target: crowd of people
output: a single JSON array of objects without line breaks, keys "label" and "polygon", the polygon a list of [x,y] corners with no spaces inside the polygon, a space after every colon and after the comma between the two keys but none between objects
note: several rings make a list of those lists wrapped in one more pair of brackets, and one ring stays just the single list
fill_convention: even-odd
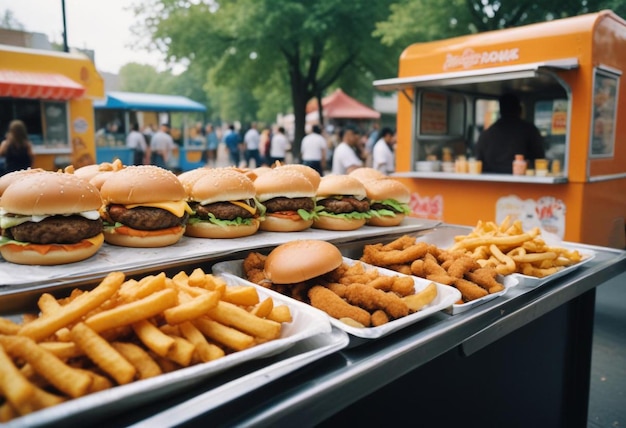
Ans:
[{"label": "crowd of people", "polygon": [[[194,147],[202,149],[202,162],[209,166],[218,166],[218,151],[221,142],[228,155],[228,165],[253,168],[261,166],[268,166],[289,161],[298,161],[317,170],[322,176],[326,173],[344,174],[360,166],[369,166],[377,169],[386,174],[392,173],[395,168],[394,148],[395,144],[395,133],[390,127],[379,130],[376,123],[368,133],[353,124],[322,129],[319,125],[313,125],[300,144],[300,153],[293,153],[291,141],[284,127],[280,126],[258,128],[258,124],[253,121],[246,130],[236,128],[234,124],[228,125],[224,131],[210,123],[206,124],[198,123],[193,133]],[[134,165],[151,164],[170,169],[178,146],[172,136],[170,124],[164,121],[157,130],[149,126],[141,130],[138,123],[132,123],[126,138],[126,146],[133,151],[133,161]],[[0,144],[0,156],[4,161],[1,173],[32,167],[34,159],[33,151],[24,122],[15,119],[10,125],[4,141]]]}]

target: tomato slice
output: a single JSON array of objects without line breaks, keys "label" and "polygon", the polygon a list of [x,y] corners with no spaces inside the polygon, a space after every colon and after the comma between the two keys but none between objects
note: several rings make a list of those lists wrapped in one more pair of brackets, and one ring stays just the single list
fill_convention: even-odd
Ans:
[{"label": "tomato slice", "polygon": [[273,216],[284,219],[287,219],[295,221],[299,221],[301,218],[299,214],[295,211],[276,211],[278,212],[266,213],[267,216]]},{"label": "tomato slice", "polygon": [[126,235],[139,237],[156,236],[171,234],[177,234],[182,230],[182,226],[176,226],[164,229],[154,230],[139,230],[125,226],[121,226],[116,228],[115,229],[115,233]]}]

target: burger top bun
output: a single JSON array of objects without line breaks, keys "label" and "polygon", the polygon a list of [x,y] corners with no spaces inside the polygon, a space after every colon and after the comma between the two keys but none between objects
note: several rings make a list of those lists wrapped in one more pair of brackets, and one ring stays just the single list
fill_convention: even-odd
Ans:
[{"label": "burger top bun", "polygon": [[170,171],[163,168],[152,165],[140,165],[138,166],[130,166],[110,175],[102,185],[100,191],[105,203],[128,204],[135,204],[168,201],[175,201],[184,200],[186,195],[183,186],[177,176]]},{"label": "burger top bun", "polygon": [[308,280],[332,271],[342,265],[343,261],[342,255],[336,246],[325,241],[315,240],[296,240],[285,244],[280,245],[270,252],[266,260],[264,269],[266,277],[272,282],[276,284],[292,284]]},{"label": "burger top bun", "polygon": [[248,171],[247,171],[243,173],[247,176],[253,181],[261,175],[272,170],[273,169],[267,166],[260,166]]},{"label": "burger top bun", "polygon": [[91,179],[103,172],[116,171],[121,170],[123,167],[121,161],[117,160],[112,163],[108,162],[105,162],[98,164],[87,165],[74,170],[73,174],[87,181],[91,181]]},{"label": "burger top bun", "polygon": [[317,190],[317,197],[323,197],[337,195],[348,195],[353,196],[358,199],[364,199],[366,196],[366,192],[365,187],[362,182],[353,177],[346,175],[328,175],[321,178],[320,184]]},{"label": "burger top bun", "polygon": [[316,190],[310,181],[301,173],[292,169],[282,169],[278,168],[261,175],[256,178],[254,184],[259,202],[263,202],[276,197],[286,197],[290,198],[307,197],[315,197]]},{"label": "burger top bun", "polygon": [[301,164],[284,164],[275,168],[278,170],[294,170],[299,172],[303,174],[311,183],[316,190],[321,182],[321,177],[319,173],[314,169],[308,166]]},{"label": "burger top bun", "polygon": [[96,187],[84,180],[72,174],[57,172],[43,171],[35,174],[25,174],[8,186],[2,196],[2,207],[8,212],[13,214],[32,215],[71,214],[87,211],[98,210],[102,204],[102,200]]},{"label": "burger top bun", "polygon": [[31,174],[41,172],[45,170],[38,168],[33,169],[25,169],[21,170],[13,171],[4,175],[0,177],[0,196],[2,196],[7,187],[13,182],[19,180],[23,176],[27,174]]},{"label": "burger top bun", "polygon": [[380,179],[365,181],[364,184],[368,198],[372,201],[379,201],[387,199],[393,199],[401,203],[408,203],[410,199],[410,190],[403,184],[395,179],[387,178]]},{"label": "burger top bun", "polygon": [[224,201],[233,201],[249,199],[254,197],[256,193],[253,181],[245,175],[232,169],[224,168],[218,168],[209,170],[196,179],[191,186],[186,187],[188,199],[199,202],[204,205]]},{"label": "burger top bun", "polygon": [[182,173],[178,175],[178,179],[182,184],[184,188],[186,193],[188,194],[196,181],[201,177],[207,173],[211,171],[211,169],[207,167],[201,167],[199,168],[193,169]]},{"label": "burger top bun", "polygon": [[374,179],[386,178],[386,175],[376,169],[368,167],[360,167],[353,170],[348,175],[357,179],[363,182]]},{"label": "burger top bun", "polygon": [[115,174],[117,172],[115,171],[104,171],[97,174],[90,179],[89,182],[90,183],[100,190],[103,184],[108,178],[111,174]]}]

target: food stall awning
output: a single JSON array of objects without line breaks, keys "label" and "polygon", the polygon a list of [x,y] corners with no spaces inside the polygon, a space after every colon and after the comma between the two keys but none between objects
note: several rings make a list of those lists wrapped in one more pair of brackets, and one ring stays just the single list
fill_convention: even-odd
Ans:
[{"label": "food stall awning", "polygon": [[113,91],[115,92],[107,92],[105,100],[100,101],[98,100],[94,102],[94,109],[117,109],[130,110],[153,111],[187,111],[206,112],[206,107],[199,103],[183,96],[157,94],[122,92]]},{"label": "food stall awning", "polygon": [[[379,112],[365,105],[348,95],[340,89],[336,89],[333,93],[322,99],[323,114],[325,118],[338,119],[379,119],[381,115]],[[307,106],[307,114],[317,113],[318,109],[317,100],[313,99]]]},{"label": "food stall awning", "polygon": [[73,80],[61,74],[7,70],[0,70],[0,97],[26,98],[33,99],[67,100],[81,97],[85,92],[86,88]]},{"label": "food stall awning", "polygon": [[410,88],[417,87],[458,86],[465,90],[472,92],[486,92],[475,89],[481,84],[519,79],[529,79],[529,84],[533,84],[532,79],[536,85],[541,85],[541,71],[550,70],[570,70],[578,68],[578,58],[568,58],[564,59],[518,65],[487,68],[454,72],[404,77],[377,80],[372,83],[378,90],[387,91],[403,91]]}]

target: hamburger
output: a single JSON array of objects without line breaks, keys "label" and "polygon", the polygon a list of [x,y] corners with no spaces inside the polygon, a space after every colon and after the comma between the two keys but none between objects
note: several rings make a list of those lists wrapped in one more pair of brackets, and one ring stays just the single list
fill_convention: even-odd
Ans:
[{"label": "hamburger", "polygon": [[400,224],[406,215],[410,213],[410,209],[408,205],[410,198],[410,192],[408,188],[398,181],[390,178],[384,178],[380,179],[370,180],[363,181],[370,204],[370,217],[367,221],[367,224],[373,226],[395,226]]},{"label": "hamburger", "polygon": [[276,285],[297,284],[328,273],[340,267],[343,263],[342,255],[336,246],[325,241],[317,240],[296,240],[278,246],[270,252],[265,261],[264,268],[264,277]]},{"label": "hamburger", "polygon": [[377,179],[386,178],[386,175],[374,168],[368,167],[359,167],[350,172],[348,175],[357,179],[362,182],[370,180]]},{"label": "hamburger", "polygon": [[161,247],[174,244],[182,237],[191,210],[186,201],[186,193],[178,177],[168,170],[152,165],[128,166],[111,174],[102,185],[100,190],[104,204],[102,214],[104,221],[104,236],[106,242],[115,245],[131,247]]},{"label": "hamburger", "polygon": [[254,184],[258,201],[264,206],[265,214],[260,226],[260,230],[281,232],[300,231],[310,227],[316,217],[315,208],[315,190],[309,179],[299,172],[288,169],[284,170],[274,169],[256,178]]},{"label": "hamburger", "polygon": [[302,173],[311,183],[316,191],[320,183],[321,179],[320,174],[314,169],[306,165],[300,164],[284,164],[276,167],[277,170],[293,170]]},{"label": "hamburger", "polygon": [[219,168],[215,169],[206,169],[196,174],[181,175],[180,179],[186,191],[188,204],[193,212],[188,221],[185,233],[188,236],[204,238],[233,238],[253,235],[258,229],[260,224],[258,207],[255,200],[256,192],[253,181],[244,174],[229,168]]},{"label": "hamburger", "polygon": [[103,245],[103,225],[99,212],[102,202],[99,192],[94,186],[74,175],[57,172],[40,171],[33,173],[23,174],[6,188],[2,196],[2,207],[0,211],[0,224],[3,230],[0,242],[0,252],[6,261],[20,264],[37,265],[55,265],[76,262],[93,256]]},{"label": "hamburger", "polygon": [[369,217],[370,204],[366,196],[366,191],[364,185],[358,179],[345,175],[329,175],[321,178],[320,184],[317,191],[316,211],[318,218],[314,219],[313,226],[315,228],[330,230],[354,230],[359,228],[364,225]]}]

